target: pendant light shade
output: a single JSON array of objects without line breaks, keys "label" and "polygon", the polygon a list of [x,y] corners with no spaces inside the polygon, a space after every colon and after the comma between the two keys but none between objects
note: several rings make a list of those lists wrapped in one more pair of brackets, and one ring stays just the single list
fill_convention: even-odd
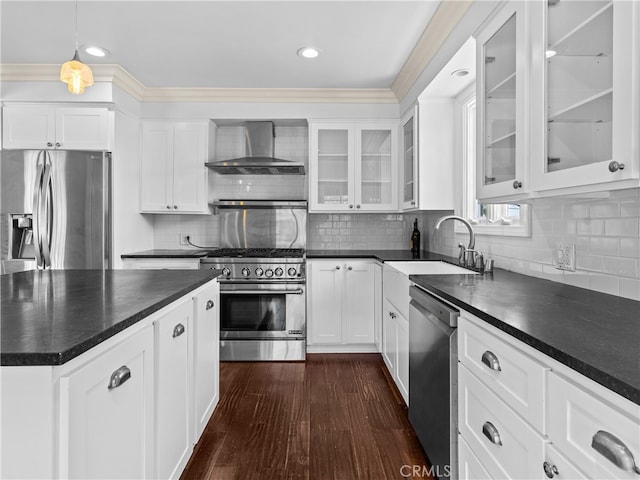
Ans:
[{"label": "pendant light shade", "polygon": [[76,0],[75,5],[75,41],[76,45],[74,57],[62,65],[60,72],[60,80],[68,85],[69,92],[76,95],[82,94],[86,87],[92,86],[94,82],[92,73],[90,67],[80,61],[78,50],[78,2]]},{"label": "pendant light shade", "polygon": [[90,68],[86,64],[82,63],[79,57],[78,51],[76,50],[73,58],[62,65],[60,72],[60,80],[65,83],[67,83],[69,92],[76,95],[82,94],[86,87],[92,86],[94,83],[92,72]]}]

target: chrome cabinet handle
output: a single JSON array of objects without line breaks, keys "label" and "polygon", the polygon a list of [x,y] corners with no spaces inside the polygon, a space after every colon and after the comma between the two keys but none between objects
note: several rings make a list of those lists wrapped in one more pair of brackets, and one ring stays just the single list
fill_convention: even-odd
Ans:
[{"label": "chrome cabinet handle", "polygon": [[178,337],[184,333],[185,332],[185,328],[183,324],[179,323],[174,328],[172,336],[174,338]]},{"label": "chrome cabinet handle", "polygon": [[559,472],[556,466],[545,461],[543,464],[543,467],[545,475],[550,479],[559,474]]},{"label": "chrome cabinet handle", "polygon": [[485,351],[482,356],[481,361],[486,365],[492,370],[497,371],[501,371],[500,363],[497,357],[493,352],[489,351]]},{"label": "chrome cabinet handle", "polygon": [[61,147],[61,143],[57,142],[55,144],[56,148],[57,148]]},{"label": "chrome cabinet handle", "polygon": [[348,266],[348,270],[352,271],[351,270],[353,269],[352,266]]},{"label": "chrome cabinet handle", "polygon": [[169,209],[171,208],[170,205],[167,205],[166,208]]},{"label": "chrome cabinet handle", "polygon": [[47,147],[52,147],[53,145],[53,143],[52,142],[48,142],[46,143]]},{"label": "chrome cabinet handle", "polygon": [[336,265],[335,269],[338,270],[340,270],[341,267],[338,265]]},{"label": "chrome cabinet handle", "polygon": [[620,163],[616,161],[611,161],[608,166],[609,171],[613,173],[619,170],[624,170],[625,166],[625,164],[624,163]]},{"label": "chrome cabinet handle", "polygon": [[114,389],[124,384],[127,380],[131,378],[131,373],[130,369],[126,366],[122,366],[112,373],[108,386],[108,390]]},{"label": "chrome cabinet handle", "polygon": [[608,432],[600,430],[592,437],[591,447],[615,465],[622,470],[635,473],[640,475],[640,469],[636,464],[632,453],[624,443],[619,438]]},{"label": "chrome cabinet handle", "polygon": [[515,180],[513,183],[513,188],[516,189],[521,188],[522,186],[522,182]]},{"label": "chrome cabinet handle", "polygon": [[502,444],[499,433],[497,429],[492,423],[487,421],[483,425],[482,432],[493,444],[501,446]]},{"label": "chrome cabinet handle", "polygon": [[354,207],[353,204],[350,204],[349,207],[351,209]]},{"label": "chrome cabinet handle", "polygon": [[178,206],[176,205],[173,206],[174,209],[178,209]]},{"label": "chrome cabinet handle", "polygon": [[389,316],[393,319],[395,319],[397,315],[395,313],[391,312],[389,312]]},{"label": "chrome cabinet handle", "polygon": [[356,206],[357,209],[361,208],[361,206],[362,205],[358,204]]},{"label": "chrome cabinet handle", "polygon": [[213,300],[208,300],[206,304],[206,310],[209,310],[213,308],[214,307],[214,303]]}]

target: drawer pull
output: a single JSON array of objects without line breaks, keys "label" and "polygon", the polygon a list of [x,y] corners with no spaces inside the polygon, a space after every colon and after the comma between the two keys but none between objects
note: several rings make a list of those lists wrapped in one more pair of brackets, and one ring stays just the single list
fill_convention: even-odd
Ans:
[{"label": "drawer pull", "polygon": [[209,310],[213,308],[214,307],[214,303],[213,300],[208,300],[206,304],[206,310]]},{"label": "drawer pull", "polygon": [[482,431],[483,433],[493,444],[501,446],[502,444],[499,433],[496,427],[492,423],[488,421],[484,423]]},{"label": "drawer pull", "polygon": [[489,351],[485,351],[482,356],[481,361],[491,369],[495,371],[501,371],[500,363],[497,357],[493,352]]},{"label": "drawer pull", "polygon": [[543,468],[546,476],[550,479],[559,474],[558,468],[556,466],[545,461],[543,464]]},{"label": "drawer pull", "polygon": [[640,475],[640,469],[635,463],[633,455],[626,445],[620,439],[608,432],[600,430],[593,436],[591,446],[595,450],[610,461],[615,465],[622,470],[635,473]]},{"label": "drawer pull", "polygon": [[184,333],[185,332],[185,328],[183,324],[179,323],[174,328],[172,337],[174,338],[178,337]]},{"label": "drawer pull", "polygon": [[112,374],[109,381],[108,390],[114,389],[120,386],[124,383],[131,377],[131,373],[130,369],[126,366],[122,366],[114,372]]}]

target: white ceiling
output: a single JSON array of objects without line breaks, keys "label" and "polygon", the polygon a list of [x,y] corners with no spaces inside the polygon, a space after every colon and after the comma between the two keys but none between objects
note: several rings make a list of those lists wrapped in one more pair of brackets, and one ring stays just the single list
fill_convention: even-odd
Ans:
[{"label": "white ceiling", "polygon": [[[441,0],[279,1],[113,1],[80,0],[78,5],[79,43],[99,45],[109,50],[111,55],[101,60],[81,53],[84,62],[91,64],[119,64],[147,87],[256,88],[390,88]],[[57,1],[1,0],[0,5],[0,64],[61,64],[73,55],[74,43],[75,1]],[[309,44],[322,50],[320,57],[311,61],[295,55],[298,49]]]}]

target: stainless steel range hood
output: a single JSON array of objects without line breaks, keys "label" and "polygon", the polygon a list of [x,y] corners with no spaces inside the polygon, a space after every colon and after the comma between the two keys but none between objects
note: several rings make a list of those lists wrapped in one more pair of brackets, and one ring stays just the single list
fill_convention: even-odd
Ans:
[{"label": "stainless steel range hood", "polygon": [[248,121],[244,123],[247,156],[239,158],[205,163],[207,167],[220,174],[242,174],[265,175],[305,175],[304,163],[274,158],[275,132],[273,122],[267,121]]}]

